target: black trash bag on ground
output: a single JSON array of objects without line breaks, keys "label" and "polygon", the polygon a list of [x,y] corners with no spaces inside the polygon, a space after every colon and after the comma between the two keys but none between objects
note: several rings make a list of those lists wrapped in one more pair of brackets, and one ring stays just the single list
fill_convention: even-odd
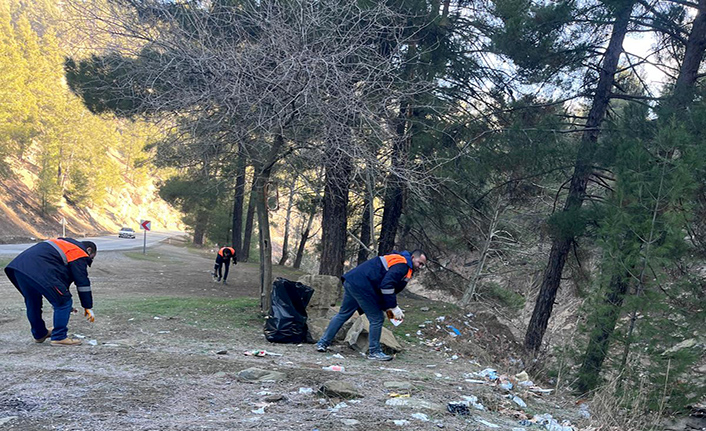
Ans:
[{"label": "black trash bag on ground", "polygon": [[266,320],[264,332],[267,340],[276,343],[299,343],[306,342],[311,343],[315,342],[308,331],[306,308],[314,292],[313,288],[303,284],[278,277],[273,283],[270,314]]}]

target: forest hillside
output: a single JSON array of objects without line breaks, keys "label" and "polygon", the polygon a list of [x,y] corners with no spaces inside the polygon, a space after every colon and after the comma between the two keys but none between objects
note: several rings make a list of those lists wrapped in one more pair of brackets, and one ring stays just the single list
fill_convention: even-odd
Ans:
[{"label": "forest hillside", "polygon": [[136,121],[119,121],[111,117],[103,117],[91,114],[69,90],[63,75],[63,63],[68,51],[78,46],[66,21],[59,19],[60,14],[53,2],[3,2],[0,6],[0,150],[0,242],[20,242],[35,238],[45,238],[63,234],[61,220],[66,219],[66,234],[78,236],[117,232],[123,225],[138,230],[139,219],[152,219],[154,229],[179,229],[179,215],[157,195],[157,185],[169,176],[168,171],[154,168],[144,147],[161,136],[154,128]]}]

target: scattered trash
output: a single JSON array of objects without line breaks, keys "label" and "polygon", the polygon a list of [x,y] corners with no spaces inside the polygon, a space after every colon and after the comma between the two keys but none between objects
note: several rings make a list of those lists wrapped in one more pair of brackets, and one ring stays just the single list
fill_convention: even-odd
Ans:
[{"label": "scattered trash", "polygon": [[467,402],[449,402],[447,406],[447,410],[452,414],[467,415],[471,414],[470,413]]},{"label": "scattered trash", "polygon": [[400,426],[404,426],[409,424],[410,422],[406,420],[394,420],[392,421],[395,425]]},{"label": "scattered trash", "polygon": [[541,394],[548,394],[554,391],[554,389],[544,389],[540,387],[536,386],[532,386],[527,389],[531,392]]},{"label": "scattered trash", "polygon": [[87,338],[86,337],[86,336],[79,334],[74,334],[74,338],[83,339]]},{"label": "scattered trash", "polygon": [[344,402],[340,402],[333,407],[328,409],[329,411],[334,413],[339,411],[339,410],[343,408],[348,407],[348,404]]},{"label": "scattered trash", "polygon": [[323,371],[324,370],[332,371],[345,372],[345,368],[343,366],[335,365],[330,365],[332,366],[322,367]]},{"label": "scattered trash", "polygon": [[512,382],[508,381],[510,380],[502,379],[498,379],[500,380],[499,387],[508,391],[512,390],[513,386]]},{"label": "scattered trash", "polygon": [[305,387],[300,387],[298,393],[301,394],[312,394],[313,392],[313,388]]},{"label": "scattered trash", "polygon": [[344,356],[338,353],[334,354],[331,356],[334,358],[340,359],[344,359]]},{"label": "scattered trash", "polygon": [[161,318],[157,316],[153,316],[155,317],[152,319],[157,320],[161,320]]},{"label": "scattered trash", "polygon": [[424,422],[430,421],[427,415],[423,413],[413,413],[411,416],[414,418]]},{"label": "scattered trash", "polygon": [[390,322],[396,327],[400,325],[403,321],[402,319],[393,319],[395,318],[391,319],[390,318]]},{"label": "scattered trash", "polygon": [[92,346],[97,346],[98,344],[97,340],[90,340],[86,343]]},{"label": "scattered trash", "polygon": [[430,308],[428,307],[422,307],[421,306],[420,311],[426,312],[430,310]]},{"label": "scattered trash", "polygon": [[121,345],[114,343],[105,343],[102,345],[109,347],[118,347]]},{"label": "scattered trash", "polygon": [[221,350],[214,352],[218,355],[224,355],[228,354],[228,351],[226,350]]},{"label": "scattered trash", "polygon": [[426,365],[426,368],[435,368],[438,366],[435,364],[430,364]]},{"label": "scattered trash", "polygon": [[260,391],[262,392],[258,392],[257,395],[262,396],[268,396],[273,394],[269,391]]},{"label": "scattered trash", "polygon": [[471,379],[465,379],[465,382],[476,384],[484,384],[487,382],[483,380]]},{"label": "scattered trash", "polygon": [[445,316],[440,316],[436,318],[436,321],[439,322],[444,322],[445,318]]},{"label": "scattered trash", "polygon": [[161,330],[163,331],[158,331],[159,334],[167,334],[171,332],[172,331],[166,330]]},{"label": "scattered trash", "polygon": [[521,407],[524,408],[528,407],[527,406],[527,404],[519,397],[515,395],[509,394],[505,397],[511,400]]},{"label": "scattered trash", "polygon": [[132,318],[128,319],[128,321],[133,321],[134,319],[135,318]]},{"label": "scattered trash", "polygon": [[410,396],[410,394],[402,394],[396,393],[392,392],[394,393],[389,393],[388,396],[392,398],[409,398]]},{"label": "scattered trash", "polygon": [[252,413],[257,414],[264,414],[265,412],[265,407],[263,406],[258,409],[254,410],[251,410]]},{"label": "scattered trash", "polygon": [[531,420],[523,419],[518,422],[518,424],[524,426],[532,426],[533,424],[533,422],[529,421]]},{"label": "scattered trash", "polygon": [[475,374],[481,377],[484,377],[492,381],[493,381],[499,378],[498,377],[497,371],[491,368],[487,368]]},{"label": "scattered trash", "polygon": [[473,395],[469,395],[471,396],[463,396],[464,401],[462,401],[468,405],[473,406],[474,408],[478,410],[484,411],[486,410],[484,405],[483,404],[479,402],[477,397]]},{"label": "scattered trash", "polygon": [[589,405],[585,402],[580,404],[579,409],[579,415],[584,418],[589,419],[591,416],[589,409]]},{"label": "scattered trash", "polygon": [[244,355],[249,356],[255,356],[259,357],[270,356],[283,356],[282,354],[270,352],[265,350],[252,350],[250,351],[246,351],[245,350]]},{"label": "scattered trash", "polygon": [[529,380],[529,377],[526,371],[522,371],[522,372],[515,375],[515,378],[520,382],[524,382]]},{"label": "scattered trash", "polygon": [[449,334],[455,337],[456,336],[460,336],[461,334],[460,330],[451,325],[447,325],[446,327],[450,329],[454,332],[450,332]]},{"label": "scattered trash", "polygon": [[512,431],[528,431],[524,428],[512,428]]},{"label": "scattered trash", "polygon": [[459,358],[457,354],[456,356],[455,354],[450,358],[453,360],[457,360]]},{"label": "scattered trash", "polygon": [[489,422],[482,419],[477,418],[476,421],[490,428],[499,428],[500,426]]},{"label": "scattered trash", "polygon": [[542,425],[546,428],[547,431],[573,431],[573,427],[571,425],[569,421],[563,421],[561,424],[556,420],[549,414],[545,414],[536,416],[532,419],[535,419],[537,424]]}]

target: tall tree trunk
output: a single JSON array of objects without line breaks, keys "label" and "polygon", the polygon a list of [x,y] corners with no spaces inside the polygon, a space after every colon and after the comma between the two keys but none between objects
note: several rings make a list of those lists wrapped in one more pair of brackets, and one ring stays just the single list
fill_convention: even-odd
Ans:
[{"label": "tall tree trunk", "polygon": [[706,0],[698,0],[697,13],[692,24],[692,28],[687,42],[683,60],[680,68],[680,72],[676,81],[673,94],[669,104],[674,107],[683,109],[691,102],[694,94],[694,88],[699,75],[700,66],[703,59],[706,48]]},{"label": "tall tree trunk", "polygon": [[[412,140],[411,133],[412,99],[401,101],[396,126],[396,139],[394,143],[391,161],[391,171],[388,179],[384,202],[380,235],[378,239],[378,255],[384,255],[395,248],[395,239],[400,218],[403,212],[407,190],[402,176],[406,167]],[[417,48],[416,43],[410,43],[407,55],[407,67],[405,71],[405,79],[410,80],[415,76],[415,67],[412,61],[417,55]],[[438,13],[438,9],[432,13]]]},{"label": "tall tree trunk", "polygon": [[[626,269],[620,268],[621,275],[612,275],[603,303],[596,311],[597,315],[578,377],[577,388],[580,392],[585,393],[597,387],[603,363],[606,357],[617,322],[622,312],[623,302],[628,290],[628,281],[634,274],[639,273],[635,295],[639,296],[643,290],[645,282],[645,274],[649,264],[650,250],[656,235],[656,222],[663,194],[662,186],[660,186],[652,212],[652,224],[650,232],[645,240],[629,237],[633,241],[641,241],[640,248],[643,246],[641,268],[637,269],[635,265],[631,265]],[[684,57],[672,96],[664,103],[667,109],[665,121],[671,121],[672,116],[678,112],[687,108],[692,100],[700,66],[706,50],[706,0],[699,0],[698,13],[694,19],[688,40]],[[638,310],[633,310],[622,356],[620,375],[626,366],[630,347],[630,343],[637,319]],[[667,163],[663,160],[662,179],[666,174]]]},{"label": "tall tree trunk", "polygon": [[238,157],[236,175],[235,191],[232,221],[232,246],[236,251],[236,255],[238,262],[243,260],[242,240],[243,228],[243,210],[245,187],[245,181],[246,165],[245,152],[242,144],[239,144]]},{"label": "tall tree trunk", "polygon": [[[630,1],[624,4],[621,9],[617,10],[610,41],[606,50],[599,75],[599,80],[580,144],[567,198],[563,210],[564,214],[578,211],[583,204],[587,184],[592,172],[592,166],[601,125],[609,105],[611,92],[624,38],[626,34],[634,2]],[[524,345],[527,350],[537,352],[540,348],[554,304],[567,256],[574,239],[572,235],[563,235],[553,239],[549,260],[545,270],[543,280],[525,337]]]},{"label": "tall tree trunk", "polygon": [[294,200],[295,188],[296,182],[296,178],[292,178],[290,189],[289,198],[286,213],[284,235],[282,249],[282,255],[278,265],[282,266],[285,264],[288,258],[289,254],[288,246],[291,221],[291,216]]},{"label": "tall tree trunk", "polygon": [[316,211],[316,206],[312,205],[309,213],[308,218],[305,229],[302,231],[293,266],[293,268],[298,269],[300,268],[306,244],[309,238],[309,234],[312,226]]},{"label": "tall tree trunk", "polygon": [[621,308],[628,288],[628,280],[618,275],[614,275],[609,283],[611,287],[606,293],[603,304],[596,312],[596,319],[578,377],[577,388],[581,393],[586,393],[596,387],[599,382],[598,378],[609,348],[610,340],[621,312]]},{"label": "tall tree trunk", "polygon": [[198,211],[196,218],[196,222],[194,227],[194,231],[193,244],[195,245],[202,246],[204,243],[204,238],[209,216],[206,211]]},{"label": "tall tree trunk", "polygon": [[322,249],[319,274],[339,276],[343,273],[347,235],[347,209],[349,196],[350,180],[353,165],[350,156],[340,147],[349,143],[329,142],[327,147],[325,165],[326,172],[323,202],[322,231]]},{"label": "tall tree trunk", "polygon": [[409,125],[409,119],[411,115],[411,103],[405,101],[400,108],[396,130],[397,138],[393,147],[392,158],[392,170],[389,176],[385,196],[380,234],[378,241],[378,255],[383,255],[395,249],[395,239],[401,215],[403,211],[406,194],[406,187],[404,181],[401,177],[406,166],[411,140]]},{"label": "tall tree trunk", "polygon": [[269,214],[267,207],[267,186],[278,156],[281,150],[284,146],[284,139],[282,135],[276,134],[266,162],[264,165],[256,165],[254,192],[256,196],[256,201],[258,218],[260,246],[260,277],[261,309],[265,315],[269,315],[271,308],[272,280],[272,252],[270,231]]},{"label": "tall tree trunk", "polygon": [[256,181],[257,181],[256,175],[254,173],[250,193],[243,237],[243,242],[241,252],[241,262],[248,262],[250,253],[251,240],[253,231],[254,217],[256,206],[255,193],[254,195]]},{"label": "tall tree trunk", "polygon": [[365,191],[362,214],[361,224],[360,241],[361,245],[359,247],[357,257],[357,264],[359,265],[368,260],[369,252],[367,248],[362,244],[369,245],[371,241],[370,234],[371,216],[370,212],[371,202],[371,198],[366,189]]}]

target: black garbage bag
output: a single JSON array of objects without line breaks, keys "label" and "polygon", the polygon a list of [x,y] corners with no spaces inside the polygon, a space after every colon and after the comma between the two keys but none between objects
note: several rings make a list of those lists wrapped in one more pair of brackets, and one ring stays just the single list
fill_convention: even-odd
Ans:
[{"label": "black garbage bag", "polygon": [[273,283],[271,300],[272,304],[270,314],[266,320],[264,332],[267,340],[276,343],[291,343],[314,342],[308,330],[306,308],[314,292],[313,288],[303,284],[278,277]]}]

